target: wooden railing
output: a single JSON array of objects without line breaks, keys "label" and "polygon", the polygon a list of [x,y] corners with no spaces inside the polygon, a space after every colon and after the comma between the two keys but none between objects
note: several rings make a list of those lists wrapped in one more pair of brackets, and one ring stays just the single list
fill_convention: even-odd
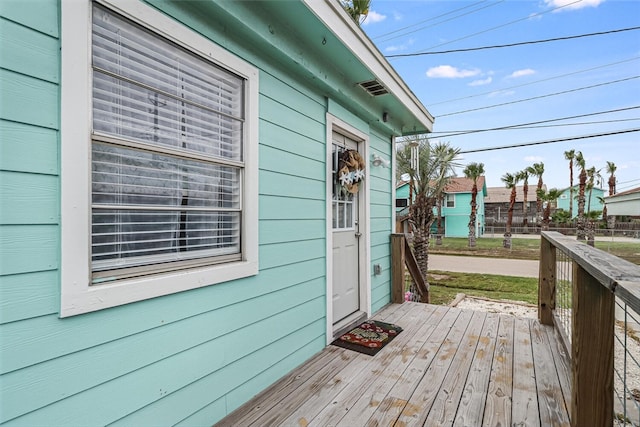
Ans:
[{"label": "wooden railing", "polygon": [[[636,265],[556,232],[542,232],[541,237],[539,285],[539,319],[541,323],[557,327],[571,358],[572,377],[570,414],[572,426],[599,426],[612,425],[614,417],[614,343],[616,298],[625,310],[640,313],[640,266]],[[558,306],[558,291],[565,288],[571,293],[568,299]],[[569,321],[563,322],[560,312],[568,313]],[[564,258],[569,267],[565,269],[557,259]],[[560,281],[558,274],[563,276]]]},{"label": "wooden railing", "polygon": [[392,288],[391,295],[393,303],[403,303],[405,300],[405,265],[412,279],[415,284],[415,288],[419,297],[420,302],[429,303],[429,292],[427,283],[420,271],[415,257],[407,239],[404,234],[391,234],[392,274]]}]

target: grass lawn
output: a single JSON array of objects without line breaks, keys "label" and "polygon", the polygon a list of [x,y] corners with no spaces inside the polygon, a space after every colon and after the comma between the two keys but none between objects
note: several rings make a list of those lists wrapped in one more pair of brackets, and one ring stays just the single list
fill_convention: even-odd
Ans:
[{"label": "grass lawn", "polygon": [[[535,260],[539,259],[540,244],[539,239],[534,239],[512,238],[512,249],[506,249],[502,247],[503,237],[484,237],[477,239],[477,246],[474,248],[468,248],[468,238],[452,238],[448,237],[443,239],[443,243],[440,247],[435,244],[435,239],[433,239],[430,246],[429,253],[434,254],[453,255],[476,256]],[[596,238],[595,247],[636,264],[640,265],[640,239],[636,242],[613,242],[605,237]]]},{"label": "grass lawn", "polygon": [[533,304],[537,304],[537,295],[538,279],[484,274],[475,274],[450,272],[433,271],[429,273],[430,295],[432,304],[449,304],[459,292],[471,296],[476,296],[494,299],[504,299],[518,301],[522,301]]},{"label": "grass lawn", "polygon": [[[450,272],[430,271],[428,279],[430,284],[431,304],[449,304],[458,293],[494,299],[502,299],[520,301],[537,304],[537,297],[538,279],[482,274],[473,274]],[[435,239],[431,243],[429,254],[435,254],[505,258],[535,260],[539,259],[540,244],[538,239],[513,238],[511,250],[502,247],[502,237],[483,237],[478,239],[476,248],[468,248],[468,238],[444,238],[441,246],[435,246]],[[596,239],[596,248],[613,254],[636,264],[640,265],[640,242],[614,242],[601,237]]]}]

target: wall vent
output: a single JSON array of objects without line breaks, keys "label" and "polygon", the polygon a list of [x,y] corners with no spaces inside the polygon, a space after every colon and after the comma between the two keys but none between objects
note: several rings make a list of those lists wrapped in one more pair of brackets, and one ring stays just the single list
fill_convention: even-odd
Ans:
[{"label": "wall vent", "polygon": [[377,96],[387,94],[388,92],[384,86],[381,83],[374,79],[369,81],[359,83],[360,86],[373,96]]}]

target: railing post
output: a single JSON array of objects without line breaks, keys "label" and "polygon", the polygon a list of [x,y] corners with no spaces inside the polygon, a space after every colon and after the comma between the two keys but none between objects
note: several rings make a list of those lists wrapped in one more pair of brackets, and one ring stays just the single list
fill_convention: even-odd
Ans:
[{"label": "railing post", "polygon": [[391,274],[392,278],[391,282],[391,299],[392,303],[404,303],[404,275],[405,253],[405,239],[404,234],[391,234]]},{"label": "railing post", "polygon": [[545,325],[549,325],[553,326],[553,311],[556,305],[556,248],[542,233],[540,241],[541,243],[540,251],[539,274],[538,299],[538,317],[540,322]]},{"label": "railing post", "polygon": [[572,316],[572,395],[571,422],[572,426],[600,426],[611,425],[613,420],[614,372],[614,313],[615,307],[614,294],[574,261],[573,268]]}]

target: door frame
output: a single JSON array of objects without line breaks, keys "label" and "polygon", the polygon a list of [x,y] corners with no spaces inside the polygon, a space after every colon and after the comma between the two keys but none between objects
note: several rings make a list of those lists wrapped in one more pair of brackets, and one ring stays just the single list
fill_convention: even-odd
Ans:
[{"label": "door frame", "polygon": [[[369,244],[370,240],[370,188],[369,135],[359,130],[327,112],[326,139],[326,260],[326,343],[330,344],[334,340],[336,333],[363,317],[367,318],[371,317],[370,254]],[[358,142],[358,150],[366,163],[364,184],[360,190],[358,204],[359,229],[362,234],[358,241],[359,265],[359,310],[336,325],[333,324],[333,252],[332,199],[333,190],[332,175],[332,136],[334,130]]]}]

